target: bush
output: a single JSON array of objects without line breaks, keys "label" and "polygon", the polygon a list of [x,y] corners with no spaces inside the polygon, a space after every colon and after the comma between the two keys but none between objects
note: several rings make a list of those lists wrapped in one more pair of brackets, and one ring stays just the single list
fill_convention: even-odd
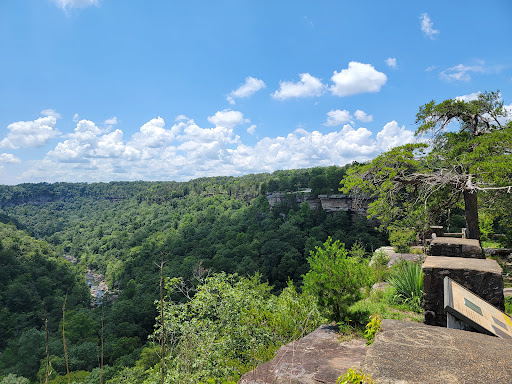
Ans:
[{"label": "bush", "polygon": [[341,376],[337,379],[336,384],[374,384],[375,382],[370,375],[365,373],[360,369],[355,369],[349,368],[346,374]]},{"label": "bush", "polygon": [[371,259],[370,264],[374,271],[376,280],[378,282],[382,282],[387,275],[388,268],[387,265],[390,259],[387,253],[383,250],[379,250],[374,253]]},{"label": "bush", "polygon": [[367,345],[371,345],[377,332],[380,330],[381,324],[381,318],[378,314],[374,314],[370,317],[370,321],[366,326],[366,330],[365,328],[364,336],[367,341]]},{"label": "bush", "polygon": [[348,253],[343,244],[338,241],[332,242],[330,236],[322,247],[317,247],[311,254],[308,260],[311,270],[304,277],[304,291],[309,293],[316,297],[319,308],[328,319],[332,321],[338,322],[346,320],[348,309],[351,305],[360,299],[361,295],[360,288],[371,285],[373,281],[373,271],[369,266],[367,260],[357,257],[349,257]]},{"label": "bush", "polygon": [[[169,352],[167,360],[167,382],[183,384],[205,382],[221,383],[238,380],[241,375],[263,362],[271,359],[279,347],[313,330],[324,321],[317,309],[313,298],[306,293],[298,293],[291,282],[278,296],[271,293],[272,287],[265,283],[261,283],[258,275],[248,278],[218,273],[208,277],[198,286],[195,295],[183,303],[172,301],[171,298],[181,286],[180,279],[169,279],[166,285],[168,293],[165,299],[164,306],[165,329]],[[161,337],[162,330],[159,324],[152,338],[156,341]]]},{"label": "bush", "polygon": [[505,312],[510,316],[512,316],[512,297],[506,297],[505,300]]},{"label": "bush", "polygon": [[3,378],[0,382],[0,384],[29,384],[29,380],[26,378],[21,376],[17,376],[17,375],[11,373]]},{"label": "bush", "polygon": [[421,264],[416,262],[403,261],[394,266],[392,275],[387,279],[392,288],[391,300],[399,304],[406,304],[413,310],[419,312],[421,309],[421,303],[423,292],[423,273]]},{"label": "bush", "polygon": [[394,228],[390,230],[389,240],[391,244],[394,248],[395,252],[400,253],[410,253],[410,247],[413,243],[415,241],[415,237],[416,233],[414,229],[408,228]]}]

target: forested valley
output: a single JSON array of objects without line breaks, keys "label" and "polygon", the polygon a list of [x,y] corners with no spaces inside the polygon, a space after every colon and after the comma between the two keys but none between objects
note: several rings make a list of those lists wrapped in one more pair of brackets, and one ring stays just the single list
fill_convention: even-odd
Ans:
[{"label": "forested valley", "polygon": [[[339,183],[349,167],[334,166],[236,177],[203,178],[186,182],[138,182],[27,184],[0,187],[0,377],[12,378],[12,383],[45,382],[50,370],[49,383],[67,383],[67,371],[72,382],[96,383],[101,382],[118,383],[142,382],[156,376],[162,351],[159,342],[160,277],[166,278],[166,300],[174,304],[164,307],[182,321],[170,324],[172,335],[192,334],[205,339],[214,328],[227,333],[220,339],[224,344],[206,351],[181,351],[180,355],[197,353],[195,358],[187,360],[211,366],[207,372],[218,372],[218,377],[233,377],[249,368],[239,364],[268,359],[277,346],[297,336],[296,331],[314,326],[322,318],[314,308],[300,315],[304,308],[313,308],[310,298],[301,293],[302,278],[309,271],[308,256],[329,237],[363,253],[372,251],[388,241],[365,216],[339,211],[329,213],[295,201],[297,190],[311,194],[338,194]],[[109,291],[96,303],[92,301],[83,275],[89,270],[103,275]],[[202,361],[200,357],[215,352],[232,351],[231,362],[222,366],[213,359]],[[271,207],[265,195],[271,192],[288,192],[283,200]],[[219,313],[213,314],[204,312],[209,300],[216,301]],[[198,370],[181,360],[172,363],[186,371]],[[223,297],[240,299],[224,307]],[[266,328],[257,325],[257,317],[265,317]],[[199,322],[188,321],[201,313]],[[250,343],[252,350],[243,349]]]}]

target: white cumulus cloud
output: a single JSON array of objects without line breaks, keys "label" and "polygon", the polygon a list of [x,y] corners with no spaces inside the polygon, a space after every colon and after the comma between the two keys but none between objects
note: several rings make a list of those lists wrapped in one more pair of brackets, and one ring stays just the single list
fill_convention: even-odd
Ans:
[{"label": "white cumulus cloud", "polygon": [[390,58],[392,57],[385,59],[385,62],[390,68],[395,69],[397,68],[397,59],[395,58]]},{"label": "white cumulus cloud", "polygon": [[[316,130],[298,129],[285,136],[265,137],[250,146],[234,133],[234,121],[246,121],[243,116],[228,119],[228,124],[217,124],[212,128],[199,127],[192,119],[181,118],[167,130],[163,117],[154,118],[142,125],[137,133],[125,139],[120,128],[106,134],[93,121],[81,120],[76,124],[75,130],[48,152],[43,160],[27,162],[20,180],[39,181],[75,181],[150,180],[173,180],[182,181],[200,177],[227,175],[239,175],[262,172],[271,172],[281,169],[306,168],[317,166],[342,165],[355,161],[363,162],[394,146],[404,144],[414,140],[414,134],[393,120],[387,124],[376,134],[364,127],[356,127],[353,121],[329,132],[323,133]],[[333,114],[333,118],[339,121],[351,116],[348,111],[340,111],[339,115]],[[9,154],[1,154],[0,161],[16,161],[15,157]],[[358,109],[354,115],[367,120],[369,115]],[[250,134],[254,134],[255,124],[247,129]]]},{"label": "white cumulus cloud", "polygon": [[213,124],[224,127],[229,128],[233,128],[234,126],[250,122],[250,119],[244,119],[244,115],[239,111],[235,111],[230,109],[226,109],[222,111],[218,111],[212,116],[208,117],[208,121]]},{"label": "white cumulus cloud", "polygon": [[387,151],[394,147],[404,145],[415,141],[414,132],[406,129],[405,130],[405,126],[399,127],[398,123],[394,120],[387,123],[380,132],[377,133],[377,140],[379,148],[383,151]]},{"label": "white cumulus cloud", "polygon": [[144,148],[158,148],[167,146],[174,140],[180,129],[181,125],[180,123],[176,124],[169,130],[165,128],[165,123],[164,119],[160,117],[155,118],[146,123],[140,128],[139,132],[134,135],[130,143],[133,147],[141,149]]},{"label": "white cumulus cloud", "polygon": [[235,90],[231,91],[227,97],[228,103],[235,105],[235,99],[240,98],[247,98],[251,96],[258,91],[266,87],[266,85],[263,80],[259,79],[250,76],[245,79],[245,83]]},{"label": "white cumulus cloud", "polygon": [[104,121],[104,124],[108,126],[112,126],[117,124],[118,123],[117,119],[118,118],[114,116],[114,117],[111,118]]},{"label": "white cumulus cloud", "polygon": [[373,121],[373,115],[369,115],[365,112],[361,110],[356,110],[354,114],[355,118],[360,121],[365,122],[369,122]]},{"label": "white cumulus cloud", "polygon": [[433,39],[440,33],[439,30],[434,29],[433,27],[433,23],[427,13],[423,13],[420,18],[421,22],[421,29],[424,34],[431,39]]},{"label": "white cumulus cloud", "polygon": [[251,125],[251,126],[247,128],[247,132],[252,135],[255,133],[257,126],[254,124]]},{"label": "white cumulus cloud", "polygon": [[352,118],[349,111],[347,110],[342,110],[336,109],[338,110],[332,110],[327,113],[327,119],[325,123],[323,124],[326,126],[338,126],[346,123],[350,121]]},{"label": "white cumulus cloud", "polygon": [[16,163],[21,162],[21,160],[12,154],[8,153],[0,153],[0,164],[5,163]]},{"label": "white cumulus cloud", "polygon": [[7,136],[0,140],[0,148],[11,148],[13,149],[35,147],[42,147],[51,139],[58,136],[60,133],[55,126],[58,118],[61,116],[51,109],[40,112],[44,116],[33,121],[20,121],[12,123],[7,126],[8,132]]},{"label": "white cumulus cloud", "polygon": [[466,102],[477,100],[479,96],[482,93],[479,91],[466,95],[464,95],[455,97],[455,100],[458,100]]},{"label": "white cumulus cloud", "polygon": [[332,93],[334,95],[343,97],[361,93],[367,93],[378,92],[387,81],[387,76],[383,73],[376,70],[372,65],[356,62],[350,62],[347,69],[343,69],[339,72],[335,71],[331,79],[334,84],[329,89]]},{"label": "white cumulus cloud", "polygon": [[320,96],[324,93],[325,89],[325,85],[321,81],[321,80],[313,76],[308,73],[303,73],[299,75],[301,81],[297,82],[286,81],[280,82],[280,88],[273,93],[272,92],[272,97],[281,100],[292,98],[299,98]]}]

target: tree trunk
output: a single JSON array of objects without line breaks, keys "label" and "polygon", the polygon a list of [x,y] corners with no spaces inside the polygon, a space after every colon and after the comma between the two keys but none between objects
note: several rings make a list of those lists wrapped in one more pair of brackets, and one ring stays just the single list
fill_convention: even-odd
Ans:
[{"label": "tree trunk", "polygon": [[478,206],[477,195],[476,191],[464,190],[465,213],[466,223],[467,238],[480,240],[480,233],[478,221]]}]

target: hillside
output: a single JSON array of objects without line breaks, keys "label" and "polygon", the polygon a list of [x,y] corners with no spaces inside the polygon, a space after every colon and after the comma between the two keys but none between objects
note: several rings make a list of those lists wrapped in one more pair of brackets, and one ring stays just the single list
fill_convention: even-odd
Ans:
[{"label": "hillside", "polygon": [[[116,300],[106,300],[101,308],[104,312],[105,362],[116,370],[135,364],[153,331],[157,312],[154,302],[159,296],[159,272],[156,264],[165,255],[164,276],[191,279],[198,270],[209,273],[223,272],[249,276],[258,273],[262,281],[269,283],[277,293],[287,286],[288,279],[300,284],[302,275],[308,271],[307,256],[314,247],[322,244],[328,236],[342,240],[349,247],[360,241],[369,251],[378,247],[386,241],[364,217],[341,211],[327,213],[321,209],[311,209],[307,203],[300,204],[294,199],[286,199],[271,207],[264,193],[311,188],[311,194],[333,193],[346,169],[337,167],[287,171],[236,178],[232,177],[205,178],[184,183],[166,182],[125,182],[86,184],[59,183],[53,184],[29,184],[1,187],[0,213],[13,232],[15,225],[24,231],[22,236],[39,241],[69,269],[74,269],[82,275],[88,268],[103,274],[110,289],[115,294]],[[100,308],[76,309],[69,304],[70,313],[67,317],[71,359],[69,369],[90,371],[98,365],[98,349],[101,315]],[[62,374],[66,371],[62,355],[62,340],[58,332],[59,312],[57,307],[50,332],[55,371]],[[36,380],[37,369],[19,371],[0,359],[0,375],[12,372]],[[44,355],[44,349],[33,350],[37,368]],[[21,340],[13,335],[5,337],[5,345],[13,345]],[[63,256],[77,258],[76,268],[62,260]],[[40,322],[33,325],[38,333],[42,330]],[[7,279],[8,285],[15,284],[15,279]],[[79,285],[84,289],[86,282],[82,279]],[[12,348],[15,358],[20,355]],[[3,316],[2,325],[8,320]],[[73,326],[78,328],[73,335]]]}]

